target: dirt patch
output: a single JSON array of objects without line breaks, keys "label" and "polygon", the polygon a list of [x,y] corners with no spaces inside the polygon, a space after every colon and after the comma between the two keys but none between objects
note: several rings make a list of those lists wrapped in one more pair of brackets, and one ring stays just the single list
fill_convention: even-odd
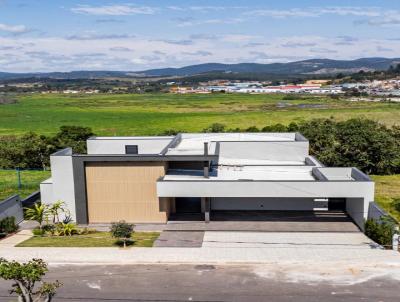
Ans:
[{"label": "dirt patch", "polygon": [[13,104],[17,103],[17,99],[6,96],[0,96],[0,105]]}]

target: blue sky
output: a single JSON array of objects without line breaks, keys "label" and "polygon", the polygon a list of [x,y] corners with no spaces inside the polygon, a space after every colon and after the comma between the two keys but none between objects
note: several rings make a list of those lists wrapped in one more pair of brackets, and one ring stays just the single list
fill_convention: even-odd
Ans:
[{"label": "blue sky", "polygon": [[390,57],[400,57],[400,1],[389,0],[371,1],[314,0],[280,1],[226,1],[222,0],[206,1],[150,0],[135,1],[31,0],[0,0],[0,71],[19,72],[42,71],[99,70],[141,70],[150,68],[173,67],[210,62],[232,63],[245,62],[267,63],[292,61],[315,58],[350,59],[375,56]]}]

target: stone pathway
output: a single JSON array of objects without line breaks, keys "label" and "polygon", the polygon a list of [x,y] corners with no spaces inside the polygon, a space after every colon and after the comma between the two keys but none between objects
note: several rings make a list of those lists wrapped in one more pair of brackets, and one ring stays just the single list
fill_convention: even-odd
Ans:
[{"label": "stone pathway", "polygon": [[0,240],[0,248],[7,247],[13,247],[18,244],[32,237],[33,235],[31,230],[21,230],[15,234],[4,239]]}]

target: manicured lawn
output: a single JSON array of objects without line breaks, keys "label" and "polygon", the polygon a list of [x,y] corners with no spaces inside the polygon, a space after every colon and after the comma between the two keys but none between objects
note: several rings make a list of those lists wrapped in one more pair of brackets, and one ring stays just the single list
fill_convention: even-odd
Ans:
[{"label": "manicured lawn", "polygon": [[50,171],[20,171],[21,183],[21,188],[18,188],[18,178],[16,170],[0,170],[0,201],[14,194],[19,194],[23,198],[29,195],[35,191],[39,190],[39,184],[44,180],[50,177],[51,173]]},{"label": "manicured lawn", "polygon": [[400,199],[400,175],[376,176],[371,176],[375,182],[376,186],[376,202],[385,210],[389,213],[400,222],[400,212],[393,207],[393,203],[394,199]]},{"label": "manicured lawn", "polygon": [[[82,235],[52,237],[44,236],[43,237],[37,236],[31,238],[17,245],[19,247],[116,247],[116,239],[111,237],[110,232],[97,232],[92,234]],[[155,240],[159,237],[160,233],[156,232],[135,232],[133,235],[134,244],[130,246],[137,247],[152,247]]]},{"label": "manicured lawn", "polygon": [[0,135],[7,135],[12,134],[19,135],[31,130],[40,134],[55,134],[60,126],[67,125],[90,126],[97,135],[155,135],[169,129],[191,132],[199,131],[216,122],[225,124],[229,128],[247,128],[251,126],[263,127],[269,125],[278,123],[287,124],[298,121],[316,118],[326,118],[333,117],[339,120],[344,120],[355,117],[365,117],[391,125],[398,123],[400,114],[400,103],[370,102],[351,102],[344,100],[335,100],[328,97],[310,96],[299,96],[293,100],[287,100],[284,95],[211,94],[207,95],[177,95],[161,94],[126,94],[74,95],[51,94],[47,95],[37,94],[19,96],[17,104],[6,104],[0,106]]}]

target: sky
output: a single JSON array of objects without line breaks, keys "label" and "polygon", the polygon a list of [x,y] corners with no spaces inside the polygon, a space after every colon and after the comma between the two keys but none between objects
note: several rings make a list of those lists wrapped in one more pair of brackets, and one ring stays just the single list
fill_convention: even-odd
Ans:
[{"label": "sky", "polygon": [[36,72],[86,70],[111,70],[136,71],[154,68],[175,67],[212,62],[225,63],[238,63],[243,62],[266,63],[296,61],[314,58],[351,59],[366,57],[400,57],[400,1],[396,0],[346,0],[288,0],[284,1],[256,0],[215,0],[211,1],[175,0],[122,0],[95,1],[73,0],[0,0],[0,72]]}]

